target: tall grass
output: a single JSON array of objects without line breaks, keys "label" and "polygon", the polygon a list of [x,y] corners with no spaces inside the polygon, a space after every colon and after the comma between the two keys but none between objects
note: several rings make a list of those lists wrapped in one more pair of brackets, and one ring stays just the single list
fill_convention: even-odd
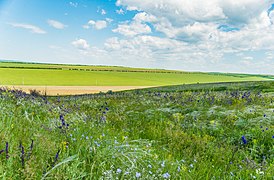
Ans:
[{"label": "tall grass", "polygon": [[225,89],[214,88],[206,85],[192,85],[190,89],[185,86],[123,92],[118,93],[78,96],[56,97],[50,97],[27,95],[22,92],[0,89],[0,178],[5,179],[272,179],[274,172],[274,116],[274,97],[273,92],[261,92],[273,88],[273,82],[265,82],[254,88],[255,83],[225,85]]}]

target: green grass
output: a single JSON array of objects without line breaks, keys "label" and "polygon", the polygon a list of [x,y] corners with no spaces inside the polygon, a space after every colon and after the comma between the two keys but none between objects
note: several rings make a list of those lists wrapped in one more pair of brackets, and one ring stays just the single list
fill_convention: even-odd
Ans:
[{"label": "green grass", "polygon": [[[274,165],[274,81],[266,82],[249,82],[187,85],[164,87],[113,93],[77,96],[56,97],[30,96],[18,91],[0,90],[0,179],[7,179],[196,179],[273,179]],[[9,146],[6,151],[6,142]],[[243,142],[243,136],[247,143]],[[33,139],[33,147],[30,145]],[[60,118],[60,114],[64,119]]]},{"label": "green grass", "polygon": [[14,62],[1,62],[0,60],[0,68],[11,68],[38,69],[54,69],[73,70],[82,70],[101,71],[123,71],[128,72],[126,71],[133,72],[152,72],[175,73],[185,73],[182,71],[168,70],[160,69],[156,69],[138,68],[134,68],[118,66],[106,66],[84,65],[80,65],[60,64],[54,64],[34,63]]},{"label": "green grass", "polygon": [[64,86],[133,86],[158,86],[171,85],[186,84],[195,83],[224,82],[247,81],[252,81],[269,80],[268,78],[264,77],[249,75],[242,77],[234,76],[223,74],[216,74],[218,75],[203,73],[173,73],[133,72],[102,71],[91,71],[71,70],[43,69],[32,69],[4,68],[0,68],[0,84],[5,85],[31,85]]}]

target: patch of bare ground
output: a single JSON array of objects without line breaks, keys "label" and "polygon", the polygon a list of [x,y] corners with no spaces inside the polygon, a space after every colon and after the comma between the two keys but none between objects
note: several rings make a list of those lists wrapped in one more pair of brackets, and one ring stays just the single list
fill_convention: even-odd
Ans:
[{"label": "patch of bare ground", "polygon": [[37,91],[44,95],[45,94],[52,96],[61,95],[73,95],[88,94],[92,94],[101,92],[114,91],[112,92],[127,90],[139,89],[148,88],[152,86],[28,86],[18,85],[10,86],[12,85],[7,85],[2,87],[6,87],[10,89],[16,89],[21,90],[25,92],[30,93],[30,91],[36,90]]}]

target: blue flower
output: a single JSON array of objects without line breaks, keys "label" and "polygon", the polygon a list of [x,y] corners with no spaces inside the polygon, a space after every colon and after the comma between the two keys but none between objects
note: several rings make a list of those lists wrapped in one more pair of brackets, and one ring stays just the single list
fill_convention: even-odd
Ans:
[{"label": "blue flower", "polygon": [[141,173],[137,172],[136,173],[136,178],[137,178],[141,177]]},{"label": "blue flower", "polygon": [[167,179],[170,178],[170,174],[169,173],[165,173],[164,175],[163,173],[163,178]]},{"label": "blue flower", "polygon": [[116,172],[119,174],[123,171],[122,170],[118,168]]},{"label": "blue flower", "polygon": [[247,144],[247,141],[245,136],[242,136],[242,142],[245,144]]}]

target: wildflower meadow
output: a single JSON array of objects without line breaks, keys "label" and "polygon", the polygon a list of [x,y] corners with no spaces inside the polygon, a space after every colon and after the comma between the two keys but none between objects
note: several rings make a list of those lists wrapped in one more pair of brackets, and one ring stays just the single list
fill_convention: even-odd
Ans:
[{"label": "wildflower meadow", "polygon": [[2,88],[0,92],[0,179],[273,179],[274,175],[274,82],[261,82],[223,83],[173,86],[130,91],[101,93],[90,95],[50,97],[37,94],[30,95],[21,91]]}]

